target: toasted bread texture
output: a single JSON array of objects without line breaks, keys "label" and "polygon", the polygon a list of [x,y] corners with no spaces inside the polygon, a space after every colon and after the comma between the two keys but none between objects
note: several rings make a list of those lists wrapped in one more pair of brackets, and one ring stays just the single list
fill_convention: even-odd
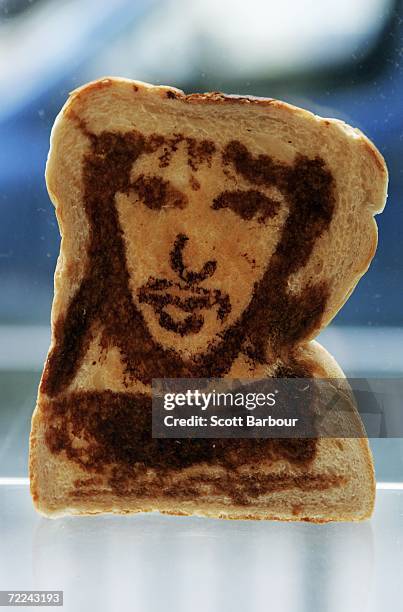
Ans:
[{"label": "toasted bread texture", "polygon": [[309,440],[156,440],[151,437],[151,379],[201,377],[256,378],[268,376],[341,378],[345,376],[333,359],[314,339],[341,307],[367,269],[377,247],[377,230],[374,215],[382,210],[386,200],[387,172],[383,157],[362,133],[335,119],[325,119],[277,100],[230,96],[218,93],[186,95],[177,89],[108,77],[74,91],[54,123],[46,172],[48,190],[54,204],[62,239],[55,275],[51,345],[40,384],[30,438],[31,493],[37,510],[48,516],[105,512],[128,513],[149,511],[217,517],[316,521],[368,519],[374,505],[375,481],[370,451],[365,437]]}]

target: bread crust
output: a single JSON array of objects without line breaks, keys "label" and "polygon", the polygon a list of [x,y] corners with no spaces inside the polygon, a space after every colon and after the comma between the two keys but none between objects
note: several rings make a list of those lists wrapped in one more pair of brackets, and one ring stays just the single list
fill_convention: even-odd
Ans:
[{"label": "bread crust", "polygon": [[[337,313],[369,266],[377,246],[377,230],[373,215],[382,211],[386,199],[387,169],[381,154],[362,133],[338,120],[320,118],[307,111],[273,99],[228,95],[217,92],[185,95],[180,89],[109,77],[88,84],[74,91],[60,113],[53,127],[46,176],[49,193],[54,204],[62,237],[61,250],[55,274],[55,294],[52,309],[52,337],[49,356],[57,345],[57,327],[79,287],[88,261],[90,230],[82,205],[83,186],[80,180],[80,163],[91,148],[91,139],[85,132],[98,134],[109,124],[119,133],[125,133],[146,116],[156,117],[155,121],[170,132],[180,116],[190,137],[194,137],[193,126],[205,121],[200,132],[207,131],[207,119],[201,114],[205,108],[223,129],[222,139],[226,138],[225,122],[236,117],[242,119],[243,139],[248,145],[256,140],[256,156],[269,144],[286,164],[305,142],[304,154],[314,156],[318,150],[337,177],[337,186],[342,183],[337,167],[345,163],[342,158],[345,154],[355,169],[337,194],[337,217],[342,227],[350,208],[356,232],[355,251],[338,277],[336,248],[344,238],[339,226],[332,228],[317,242],[309,262],[289,278],[289,291],[298,294],[308,278],[332,277],[330,294],[321,318],[288,351],[301,363],[308,363],[314,377],[343,378],[344,374],[330,355],[313,339]],[[323,469],[346,477],[343,460],[352,476],[348,485],[306,493],[293,486],[284,495],[273,490],[247,506],[211,494],[193,500],[149,495],[145,498],[132,492],[122,496],[111,490],[106,475],[91,476],[85,468],[70,460],[65,451],[52,454],[46,443],[47,418],[45,407],[50,398],[43,390],[42,378],[30,436],[30,471],[32,499],[39,512],[54,517],[65,514],[128,513],[158,510],[166,514],[200,515],[220,518],[290,520],[321,522],[336,520],[364,520],[372,514],[375,494],[375,480],[371,454],[366,438],[343,440],[321,439],[316,460],[311,467],[293,470],[296,475]],[[94,331],[94,337],[83,365],[68,388],[68,392],[89,389],[137,392],[149,392],[148,386],[140,381],[126,382],[119,349],[110,346],[101,361],[102,334]],[[277,138],[265,142],[253,134],[247,142],[247,130],[252,126],[272,125]],[[237,359],[228,375],[244,376],[251,364]],[[287,133],[296,134],[306,126],[304,138],[292,149],[284,138]],[[274,370],[268,363],[254,368],[253,377],[271,376]],[[194,472],[183,470],[172,477],[185,479]],[[316,145],[307,145],[309,133],[316,134]],[[200,467],[202,474],[211,474],[211,466]],[[288,469],[280,460],[275,466],[276,470]],[[114,116],[110,109],[115,106],[122,111]],[[120,216],[124,218],[125,208],[122,202]],[[94,362],[102,364],[92,369],[88,365]],[[274,466],[265,466],[269,473]]]}]

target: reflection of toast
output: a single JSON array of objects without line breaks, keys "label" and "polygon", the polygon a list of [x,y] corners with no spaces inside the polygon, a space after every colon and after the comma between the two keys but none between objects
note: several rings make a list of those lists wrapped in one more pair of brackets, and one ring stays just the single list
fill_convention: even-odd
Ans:
[{"label": "reflection of toast", "polygon": [[52,311],[52,342],[40,386],[30,440],[31,489],[36,508],[45,514],[158,511],[177,514],[199,514],[218,517],[324,521],[365,519],[372,513],[375,480],[367,439],[274,440],[156,440],[151,438],[150,385],[152,378],[298,376],[342,377],[342,372],[322,347],[312,340],[337,312],[369,265],[376,248],[377,233],[373,215],[382,210],[386,198],[387,170],[380,154],[364,135],[339,121],[323,119],[279,101],[209,94],[185,95],[179,90],[120,79],[103,79],[73,92],[53,127],[46,179],[63,238],[55,275],[55,294]]}]

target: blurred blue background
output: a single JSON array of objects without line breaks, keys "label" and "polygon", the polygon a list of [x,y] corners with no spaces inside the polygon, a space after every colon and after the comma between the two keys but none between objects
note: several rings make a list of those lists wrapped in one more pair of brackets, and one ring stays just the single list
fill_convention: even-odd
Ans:
[{"label": "blurred blue background", "polygon": [[276,97],[305,107],[321,115],[338,117],[363,130],[375,143],[385,157],[390,171],[389,199],[384,213],[378,217],[380,239],[377,253],[369,271],[336,319],[337,325],[403,325],[402,292],[402,244],[403,208],[398,200],[403,188],[401,156],[403,135],[403,75],[402,52],[403,29],[401,4],[391,0],[324,0],[318,2],[299,0],[232,2],[172,0],[165,1],[137,0],[0,0],[0,183],[1,205],[0,230],[0,323],[48,323],[53,285],[53,273],[59,245],[59,237],[55,216],[46,191],[44,171],[52,123],[70,91],[86,81],[106,75],[118,75],[177,86],[188,92],[213,90]]},{"label": "blurred blue background", "polygon": [[[321,341],[335,356],[347,374],[361,376],[395,376],[403,373],[403,248],[402,244],[403,210],[399,197],[403,190],[402,146],[403,142],[403,3],[393,0],[197,0],[0,0],[0,475],[24,475],[30,416],[48,343],[54,269],[59,248],[59,235],[54,211],[47,194],[44,173],[52,123],[71,90],[90,80],[112,75],[177,86],[187,92],[219,90],[230,93],[251,94],[278,98],[304,107],[323,116],[340,118],[363,131],[373,140],[386,159],[390,174],[389,196],[385,212],[378,217],[379,247],[370,269],[328,330],[321,335]],[[403,444],[392,446],[393,440],[376,440],[373,444],[379,479],[401,479],[403,468]]]}]

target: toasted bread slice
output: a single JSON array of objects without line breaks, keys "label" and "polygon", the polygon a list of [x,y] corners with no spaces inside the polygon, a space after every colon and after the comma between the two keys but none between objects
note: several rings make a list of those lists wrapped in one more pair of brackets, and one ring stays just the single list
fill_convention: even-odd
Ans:
[{"label": "toasted bread slice", "polygon": [[55,277],[51,345],[41,381],[30,437],[31,490],[36,509],[49,516],[111,512],[125,513],[156,510],[176,514],[199,514],[213,517],[324,521],[365,519],[372,513],[375,487],[372,460],[366,439],[270,440],[156,440],[151,438],[150,387],[153,378],[221,377],[256,378],[265,376],[342,377],[342,372],[325,350],[312,340],[344,303],[373,257],[378,237],[373,215],[382,210],[386,199],[387,171],[382,156],[363,134],[338,120],[324,119],[280,101],[217,94],[186,94],[176,89],[109,77],[74,91],[54,124],[46,174],[49,193],[55,206],[62,239]]}]

